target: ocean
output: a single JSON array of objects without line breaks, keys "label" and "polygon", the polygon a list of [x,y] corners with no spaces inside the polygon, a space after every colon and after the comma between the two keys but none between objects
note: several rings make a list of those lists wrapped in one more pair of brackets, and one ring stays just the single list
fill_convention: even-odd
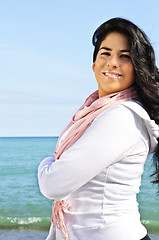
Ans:
[{"label": "ocean", "polygon": [[[52,201],[47,199],[40,193],[37,180],[37,168],[42,159],[53,154],[57,140],[57,137],[6,137],[4,138],[0,138],[0,213],[0,240],[25,240],[29,239],[38,240],[43,240],[46,238],[50,224]],[[157,186],[152,184],[151,181],[150,175],[153,171],[152,160],[150,155],[147,160],[142,178],[142,184],[140,188],[140,193],[138,194],[139,210],[141,214],[142,223],[145,225],[152,240],[159,240],[159,196],[157,196]]]}]

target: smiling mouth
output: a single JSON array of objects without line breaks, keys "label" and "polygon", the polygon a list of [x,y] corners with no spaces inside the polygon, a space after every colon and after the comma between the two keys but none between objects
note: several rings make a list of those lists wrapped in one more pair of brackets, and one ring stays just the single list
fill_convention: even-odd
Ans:
[{"label": "smiling mouth", "polygon": [[103,73],[106,77],[114,79],[121,77],[122,75],[118,73],[112,73],[114,72],[111,73],[105,72]]}]

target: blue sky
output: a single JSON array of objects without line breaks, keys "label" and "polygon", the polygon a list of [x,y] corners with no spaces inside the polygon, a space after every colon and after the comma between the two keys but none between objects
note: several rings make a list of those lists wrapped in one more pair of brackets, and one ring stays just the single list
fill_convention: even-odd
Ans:
[{"label": "blue sky", "polygon": [[123,17],[132,21],[144,30],[149,37],[156,53],[157,62],[159,62],[159,13],[158,15],[159,4],[158,0],[147,1],[147,0],[142,1],[115,0],[111,1],[103,0],[81,0],[77,1],[73,0],[62,1],[58,0],[5,0],[7,1],[0,0],[0,107],[1,111],[0,118],[0,136],[58,136],[69,121],[74,113],[80,106],[88,95],[98,88],[92,70],[92,59],[93,47],[91,42],[93,33],[100,24],[112,17]]}]

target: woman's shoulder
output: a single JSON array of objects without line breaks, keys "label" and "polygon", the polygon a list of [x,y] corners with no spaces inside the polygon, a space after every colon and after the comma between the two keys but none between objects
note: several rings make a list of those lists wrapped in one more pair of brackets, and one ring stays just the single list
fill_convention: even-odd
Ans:
[{"label": "woman's shoulder", "polygon": [[135,117],[136,115],[138,119],[141,119],[142,123],[146,128],[149,135],[150,140],[151,144],[151,152],[153,152],[155,148],[157,143],[157,139],[159,136],[159,125],[156,124],[154,120],[151,119],[147,112],[139,101],[132,100],[128,101],[118,104],[117,108],[120,108],[121,112],[122,115],[124,111],[125,113],[127,108],[127,111],[132,112]]},{"label": "woman's shoulder", "polygon": [[150,118],[147,112],[144,108],[141,102],[140,102],[136,100],[128,100],[130,101],[126,101],[118,105],[123,106],[128,109],[132,111],[140,117],[146,120],[146,119],[149,120],[150,120]]},{"label": "woman's shoulder", "polygon": [[123,103],[118,103],[107,109],[103,112],[103,116],[109,114],[115,114],[119,116],[119,114],[121,118],[127,117],[132,115],[136,116],[136,115],[141,118],[148,121],[152,121],[151,120],[148,114],[140,102],[135,100],[128,100],[130,101],[121,102]]},{"label": "woman's shoulder", "polygon": [[139,102],[131,100],[121,103],[117,103],[103,111],[97,118],[99,119],[104,117],[108,117],[109,116],[111,120],[111,118],[115,118],[119,119],[120,118],[122,120],[130,118],[138,117],[142,118],[143,117],[148,119],[149,117],[147,113]]},{"label": "woman's shoulder", "polygon": [[[115,129],[117,128],[122,129],[129,130],[129,131],[133,129],[136,130],[136,126],[138,125],[142,125],[142,119],[129,107],[129,103],[123,102],[125,103],[117,103],[110,107],[106,109],[96,117],[94,123],[95,123],[103,127],[109,128],[108,127]],[[140,105],[137,103],[135,103],[135,105]]]}]

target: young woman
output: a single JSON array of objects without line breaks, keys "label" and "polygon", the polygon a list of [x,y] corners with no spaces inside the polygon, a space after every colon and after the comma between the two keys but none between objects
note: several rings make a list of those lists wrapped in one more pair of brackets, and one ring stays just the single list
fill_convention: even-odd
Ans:
[{"label": "young woman", "polygon": [[146,240],[150,239],[145,228],[141,223],[136,200],[136,195],[139,191],[139,187],[141,183],[141,177],[146,159],[149,153],[154,153],[154,159],[156,170],[154,174],[155,178],[154,183],[159,183],[159,149],[157,140],[159,137],[159,75],[158,70],[155,64],[155,58],[153,49],[145,34],[135,25],[127,20],[119,18],[114,18],[102,24],[95,32],[93,36],[93,45],[95,46],[93,58],[93,69],[98,85],[98,90],[89,96],[82,107],[77,111],[68,127],[64,130],[58,140],[55,153],[55,158],[49,157],[43,160],[40,165],[38,171],[38,176],[40,189],[43,195],[51,199],[55,199],[54,203],[51,228],[47,239],[92,240]]}]

